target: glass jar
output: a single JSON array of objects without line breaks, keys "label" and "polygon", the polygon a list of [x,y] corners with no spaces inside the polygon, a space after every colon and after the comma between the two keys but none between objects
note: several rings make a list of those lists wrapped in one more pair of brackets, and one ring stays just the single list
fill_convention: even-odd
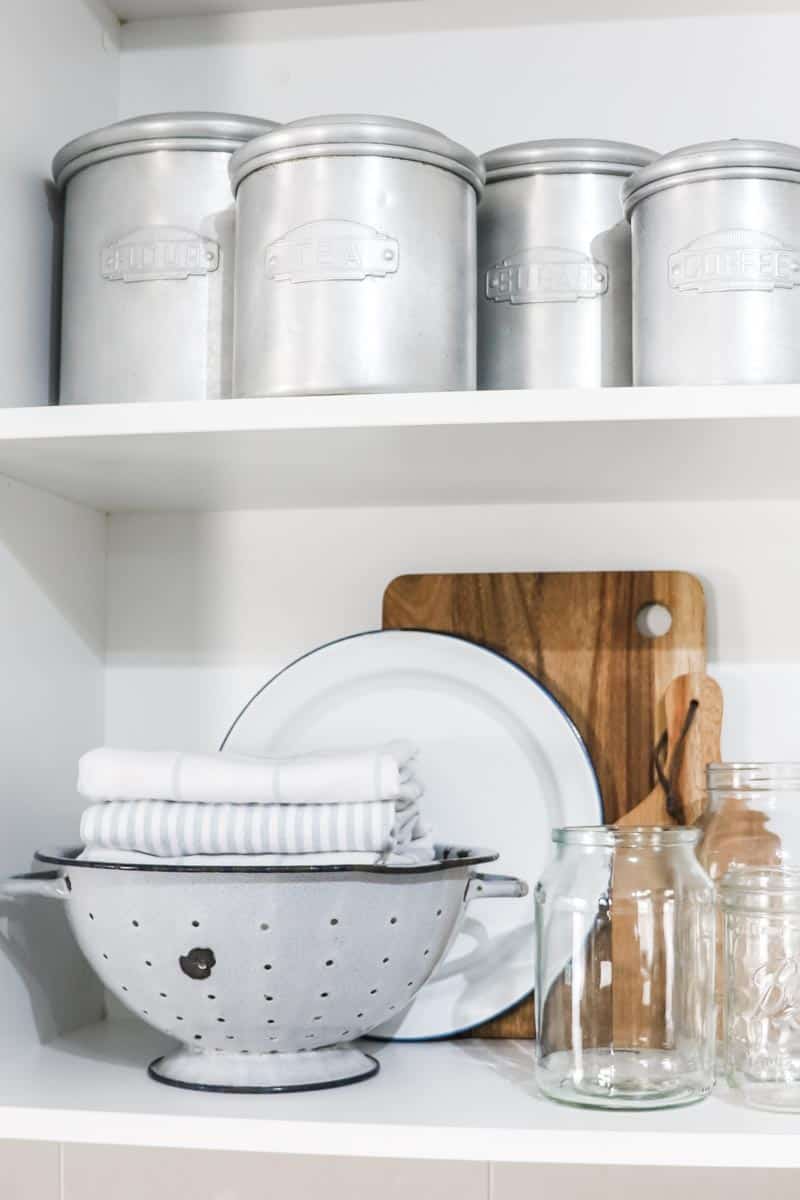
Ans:
[{"label": "glass jar", "polygon": [[[698,827],[704,832],[699,852],[700,861],[716,885],[729,869],[741,866],[753,868],[792,865],[800,865],[800,763],[717,763],[707,767],[707,807]],[[721,1038],[724,995],[723,946],[722,914],[719,910],[717,929],[717,1005]]]},{"label": "glass jar", "polygon": [[800,1111],[800,869],[767,867],[758,871],[739,867],[728,872],[719,887],[724,924],[724,1061],[728,1081],[752,1107]]},{"label": "glass jar", "polygon": [[714,887],[695,855],[700,831],[682,828],[597,826],[559,829],[552,833],[557,853],[536,888],[537,946],[537,1082],[550,1098],[584,1106],[641,1109],[673,1106],[700,1100],[713,1086],[714,1048]]}]

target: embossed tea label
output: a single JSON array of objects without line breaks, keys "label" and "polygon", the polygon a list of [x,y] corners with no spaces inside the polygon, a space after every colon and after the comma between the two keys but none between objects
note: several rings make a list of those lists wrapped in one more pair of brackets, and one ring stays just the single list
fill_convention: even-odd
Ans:
[{"label": "embossed tea label", "polygon": [[787,246],[774,236],[747,229],[727,229],[708,234],[694,240],[682,249],[670,255],[668,263],[669,282],[673,289],[682,292],[770,291],[777,288],[790,289],[800,284],[800,251]]},{"label": "embossed tea label", "polygon": [[399,245],[396,239],[367,225],[347,220],[315,220],[293,229],[267,247],[265,272],[270,280],[293,283],[346,280],[357,281],[369,278],[381,278],[399,271]]},{"label": "embossed tea label", "polygon": [[485,294],[488,299],[497,302],[508,302],[513,305],[538,303],[571,302],[599,297],[608,292],[609,274],[607,266],[580,252],[556,247],[533,247],[514,253],[488,269],[485,278]]},{"label": "embossed tea label", "polygon": [[123,237],[104,246],[101,253],[101,272],[104,279],[127,283],[166,280],[185,280],[193,276],[204,276],[218,269],[220,262],[220,249],[217,243],[185,229],[158,226],[138,229]]}]

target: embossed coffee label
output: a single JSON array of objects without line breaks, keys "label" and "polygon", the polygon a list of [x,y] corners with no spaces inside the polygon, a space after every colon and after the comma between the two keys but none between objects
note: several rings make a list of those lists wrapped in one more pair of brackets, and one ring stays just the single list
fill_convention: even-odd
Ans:
[{"label": "embossed coffee label", "polygon": [[557,247],[535,247],[523,250],[509,256],[487,270],[485,282],[486,297],[492,301],[519,304],[573,302],[583,299],[592,299],[607,293],[610,275],[607,266],[582,253]]},{"label": "embossed coffee label", "polygon": [[696,239],[670,256],[668,264],[669,281],[672,288],[682,292],[771,291],[777,288],[791,288],[800,285],[800,250],[793,249],[771,235],[744,229],[729,229],[712,233]]},{"label": "embossed coffee label", "polygon": [[218,269],[220,261],[220,249],[217,243],[184,229],[164,227],[150,227],[137,230],[103,247],[101,258],[101,268],[103,279],[128,283],[159,280],[185,280],[193,276],[203,276]]},{"label": "embossed coffee label", "polygon": [[369,277],[380,278],[397,272],[399,264],[399,243],[393,238],[369,226],[347,220],[318,220],[299,226],[268,246],[266,257],[266,271],[268,279],[292,283],[346,280],[363,280]]}]

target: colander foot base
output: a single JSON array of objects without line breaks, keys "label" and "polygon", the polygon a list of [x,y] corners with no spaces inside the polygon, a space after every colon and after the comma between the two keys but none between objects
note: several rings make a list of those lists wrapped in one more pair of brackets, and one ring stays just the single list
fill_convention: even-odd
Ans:
[{"label": "colander foot base", "polygon": [[170,1086],[199,1091],[259,1094],[314,1090],[344,1086],[367,1079],[377,1074],[381,1066],[375,1058],[350,1045],[341,1045],[300,1053],[236,1054],[211,1054],[183,1048],[153,1061],[147,1069],[151,1079]]}]

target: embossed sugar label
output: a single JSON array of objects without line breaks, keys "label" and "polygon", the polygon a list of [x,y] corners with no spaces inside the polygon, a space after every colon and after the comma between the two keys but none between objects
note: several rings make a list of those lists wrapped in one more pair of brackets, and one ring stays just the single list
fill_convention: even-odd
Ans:
[{"label": "embossed sugar label", "polygon": [[266,271],[268,279],[292,283],[346,280],[363,280],[369,277],[380,278],[397,272],[399,264],[399,245],[396,239],[369,226],[348,220],[318,220],[296,227],[268,246],[266,256]]},{"label": "embossed sugar label", "polygon": [[514,253],[488,269],[485,280],[485,294],[488,299],[498,302],[508,302],[513,305],[522,304],[569,302],[600,297],[608,291],[609,273],[607,266],[582,253],[558,247],[533,247]]},{"label": "embossed sugar label", "polygon": [[774,236],[747,229],[729,229],[715,232],[696,239],[669,257],[668,272],[671,288],[681,292],[771,291],[777,288],[790,289],[800,284],[800,251],[787,246]]},{"label": "embossed sugar label", "polygon": [[122,238],[104,246],[101,255],[101,271],[104,279],[114,281],[131,282],[166,280],[185,280],[193,276],[202,276],[218,270],[220,260],[220,249],[217,243],[185,229],[166,227],[149,227],[136,230]]}]

